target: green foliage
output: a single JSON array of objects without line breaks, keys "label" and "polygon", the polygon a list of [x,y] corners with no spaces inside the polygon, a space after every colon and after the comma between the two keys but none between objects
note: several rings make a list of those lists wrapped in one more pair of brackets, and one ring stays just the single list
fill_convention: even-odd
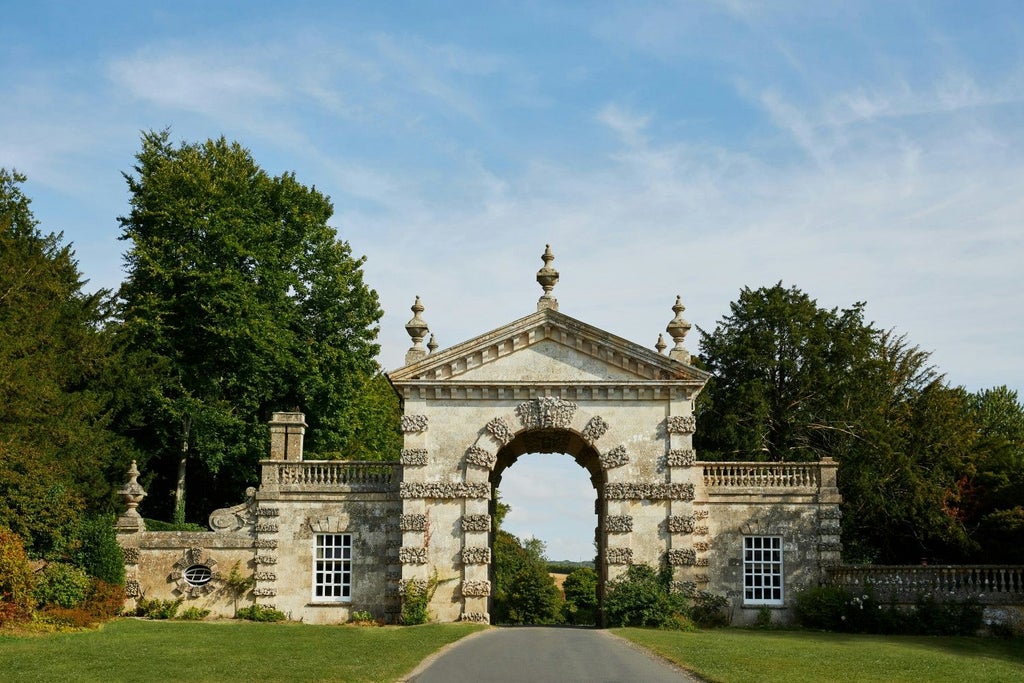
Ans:
[{"label": "green foliage", "polygon": [[646,565],[630,565],[622,577],[608,582],[606,599],[604,605],[609,626],[618,626],[661,627],[669,624],[675,614],[686,613],[682,595],[670,593],[667,572],[659,572]]},{"label": "green foliage", "polygon": [[196,606],[190,606],[180,613],[177,617],[177,619],[188,621],[201,621],[211,614],[209,609],[200,608]]},{"label": "green foliage", "polygon": [[196,532],[209,531],[209,528],[197,523],[185,522],[169,522],[147,518],[144,518],[147,531],[179,531]]},{"label": "green foliage", "polygon": [[39,605],[54,605],[65,608],[72,608],[77,606],[85,600],[91,587],[90,579],[84,570],[68,564],[59,562],[50,562],[37,574],[34,596]]},{"label": "green foliage", "polygon": [[862,303],[847,309],[824,309],[799,289],[780,285],[744,291],[712,332],[702,332],[702,362],[715,376],[698,399],[695,444],[705,459],[750,460],[813,460],[829,456],[839,461],[839,489],[844,498],[842,537],[846,560],[891,563],[919,562],[922,556],[956,561],[969,558],[977,546],[969,534],[973,492],[970,479],[978,434],[969,412],[969,396],[963,389],[946,386],[925,353],[892,331],[880,331],[864,321]]},{"label": "green foliage", "polygon": [[123,551],[117,540],[114,528],[114,517],[103,515],[88,518],[82,521],[78,528],[77,539],[77,548],[73,557],[74,563],[91,576],[111,584],[123,585],[125,580],[124,560]]},{"label": "green foliage", "polygon": [[259,622],[278,622],[283,621],[287,618],[285,614],[278,610],[257,604],[239,609],[237,609],[235,618]]},{"label": "green foliage", "polygon": [[565,621],[570,624],[585,625],[596,624],[598,615],[598,574],[589,567],[580,567],[571,572],[566,578],[563,584],[565,600],[562,610]]},{"label": "green foliage", "polygon": [[25,619],[30,615],[36,603],[33,593],[34,579],[22,538],[10,530],[0,526],[0,625]]},{"label": "green foliage", "polygon": [[156,620],[164,620],[173,619],[176,615],[183,601],[181,598],[174,600],[148,599],[143,597],[137,600],[135,615],[138,616]]},{"label": "green foliage", "polygon": [[[127,277],[120,291],[121,341],[142,351],[160,374],[140,399],[150,419],[134,433],[141,447],[156,455],[151,465],[157,477],[148,502],[162,501],[166,517],[174,511],[174,496],[153,496],[154,489],[175,490],[179,481],[203,481],[203,487],[191,486],[187,516],[197,520],[209,508],[240,498],[268,444],[267,421],[273,411],[295,406],[306,407],[310,452],[340,451],[397,458],[396,399],[385,394],[375,361],[377,324],[381,314],[376,293],[363,283],[362,263],[327,223],[334,209],[326,196],[297,182],[293,174],[271,177],[256,164],[247,149],[223,139],[173,145],[166,131],[145,133],[132,174],[126,174],[132,210],[120,220],[123,238],[131,243],[126,257]],[[358,432],[373,424],[374,434]]]},{"label": "green foliage", "polygon": [[426,624],[429,620],[429,604],[433,597],[439,584],[439,577],[436,570],[426,582],[412,581],[405,584],[402,599],[402,605],[401,618],[402,624],[409,626]]},{"label": "green foliage", "polygon": [[523,541],[508,532],[498,529],[493,545],[494,559],[494,582],[492,607],[497,623],[520,624],[545,624],[556,623],[561,619],[562,596],[554,580],[548,573],[543,541],[533,538]]},{"label": "green foliage", "polygon": [[232,595],[234,607],[237,613],[237,601],[255,586],[255,577],[251,574],[243,574],[240,568],[240,563],[236,561],[227,576],[223,578],[223,584],[225,589]]},{"label": "green foliage", "polygon": [[30,556],[61,559],[70,552],[78,519],[86,511],[107,511],[112,503],[112,483],[122,476],[133,454],[127,443],[108,429],[112,416],[119,411],[125,387],[132,383],[124,379],[130,360],[116,349],[106,325],[110,318],[109,292],[87,293],[72,250],[59,234],[42,232],[30,209],[30,201],[20,190],[25,176],[0,168],[0,365],[3,369],[0,385],[0,522],[22,537]]},{"label": "green foliage", "polygon": [[381,624],[376,620],[371,612],[367,611],[354,611],[350,614],[349,623],[361,626],[377,626]]},{"label": "green foliage", "polygon": [[982,608],[975,599],[938,601],[931,595],[920,595],[913,606],[900,606],[893,604],[883,604],[876,600],[872,590],[857,596],[840,587],[822,586],[805,590],[798,594],[795,603],[795,612],[798,623],[804,627],[832,631],[863,633],[928,635],[934,636],[975,635],[982,626]]}]

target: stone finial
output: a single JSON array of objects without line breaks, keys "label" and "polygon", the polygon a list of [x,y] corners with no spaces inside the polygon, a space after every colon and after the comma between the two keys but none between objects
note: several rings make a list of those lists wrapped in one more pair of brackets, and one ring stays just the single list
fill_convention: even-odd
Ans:
[{"label": "stone finial", "polygon": [[692,325],[682,317],[682,313],[685,309],[681,301],[681,296],[677,296],[676,303],[671,307],[675,315],[666,328],[666,330],[674,340],[675,344],[674,348],[669,353],[669,357],[684,363],[690,363],[690,355],[683,345],[684,340]]},{"label": "stone finial", "polygon": [[138,505],[147,494],[137,480],[140,473],[135,460],[133,460],[127,474],[129,478],[123,487],[117,492],[121,497],[127,508],[123,515],[116,521],[115,526],[118,533],[133,533],[145,531],[145,524],[137,509]]},{"label": "stone finial", "polygon": [[420,315],[425,310],[418,295],[417,294],[414,304],[410,307],[414,314],[413,318],[409,320],[405,327],[413,342],[413,346],[407,351],[405,359],[406,365],[411,364],[427,356],[427,350],[421,345],[429,329],[427,324]]},{"label": "stone finial", "polygon": [[439,346],[435,339],[435,335],[431,333],[429,343],[428,341],[427,348],[431,354],[435,352]]},{"label": "stone finial", "polygon": [[549,309],[558,310],[558,304],[557,299],[553,297],[551,293],[555,285],[559,279],[559,272],[549,265],[555,258],[550,248],[550,245],[546,245],[545,252],[541,257],[545,265],[537,272],[536,278],[538,283],[542,286],[544,293],[540,298],[537,305],[538,310]]},{"label": "stone finial", "polygon": [[664,340],[663,335],[659,333],[657,341],[655,345],[655,349],[659,354],[663,354],[665,349],[668,347]]}]

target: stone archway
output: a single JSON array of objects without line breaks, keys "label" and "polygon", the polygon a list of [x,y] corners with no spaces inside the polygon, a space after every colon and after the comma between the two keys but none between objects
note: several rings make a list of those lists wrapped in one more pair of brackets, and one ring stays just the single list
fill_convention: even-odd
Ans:
[{"label": "stone archway", "polygon": [[[496,455],[496,461],[490,476],[492,491],[498,492],[504,473],[514,466],[521,456],[529,454],[547,454],[553,457],[570,457],[587,475],[594,492],[593,511],[596,521],[592,537],[595,547],[595,570],[598,576],[598,626],[604,626],[603,607],[607,574],[605,559],[607,544],[606,512],[607,506],[604,501],[604,491],[607,477],[601,463],[601,455],[596,446],[584,439],[580,433],[568,429],[550,428],[535,428],[522,431],[507,444],[500,448]],[[492,499],[489,511],[494,520],[498,501],[496,494]],[[496,537],[493,533],[490,540],[492,556],[496,563],[498,558],[494,553]],[[490,579],[493,587],[496,565],[491,565]],[[491,616],[494,616],[493,604],[489,604]]]},{"label": "stone archway", "polygon": [[405,367],[388,374],[403,403],[402,543],[398,556],[402,582],[438,580],[430,611],[437,620],[489,621],[492,486],[503,471],[517,456],[529,452],[563,452],[584,460],[598,491],[600,567],[601,580],[616,578],[630,563],[674,563],[677,581],[694,582],[695,551],[679,520],[691,520],[696,513],[693,502],[701,482],[695,471],[691,437],[694,428],[693,401],[709,376],[691,365],[682,343],[690,324],[681,318],[682,306],[677,300],[669,330],[677,345],[668,355],[662,342],[652,351],[560,313],[550,291],[557,274],[550,266],[550,250],[538,278],[545,290],[535,313],[443,351],[421,346],[429,328],[421,316],[424,309],[418,298],[407,328],[414,342]]}]

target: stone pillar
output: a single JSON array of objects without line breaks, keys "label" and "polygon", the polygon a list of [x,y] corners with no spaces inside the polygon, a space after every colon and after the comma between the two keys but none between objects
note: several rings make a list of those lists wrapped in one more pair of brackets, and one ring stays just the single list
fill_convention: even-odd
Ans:
[{"label": "stone pillar", "polygon": [[302,461],[303,457],[303,444],[306,425],[303,412],[274,412],[270,423],[271,437],[270,460]]}]

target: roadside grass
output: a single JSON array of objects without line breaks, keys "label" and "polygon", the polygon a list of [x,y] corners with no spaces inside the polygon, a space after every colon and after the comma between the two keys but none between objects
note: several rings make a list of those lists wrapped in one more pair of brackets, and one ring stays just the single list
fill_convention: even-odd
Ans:
[{"label": "roadside grass", "polygon": [[762,631],[731,629],[707,630],[693,633],[620,627],[612,631],[676,663],[710,683],[817,683],[822,681],[865,682],[977,681],[1018,683],[1024,679],[1024,641],[989,638],[857,635],[799,631]]},{"label": "roadside grass", "polygon": [[423,626],[367,628],[348,626],[320,626],[289,623],[278,624],[231,621],[197,622],[153,621],[122,619],[106,623],[101,629],[81,632],[22,636],[0,635],[0,679],[12,681],[58,681],[65,683],[80,681],[315,681],[378,682],[394,681],[409,673],[422,659],[443,646],[485,627],[471,624],[432,624]]}]

